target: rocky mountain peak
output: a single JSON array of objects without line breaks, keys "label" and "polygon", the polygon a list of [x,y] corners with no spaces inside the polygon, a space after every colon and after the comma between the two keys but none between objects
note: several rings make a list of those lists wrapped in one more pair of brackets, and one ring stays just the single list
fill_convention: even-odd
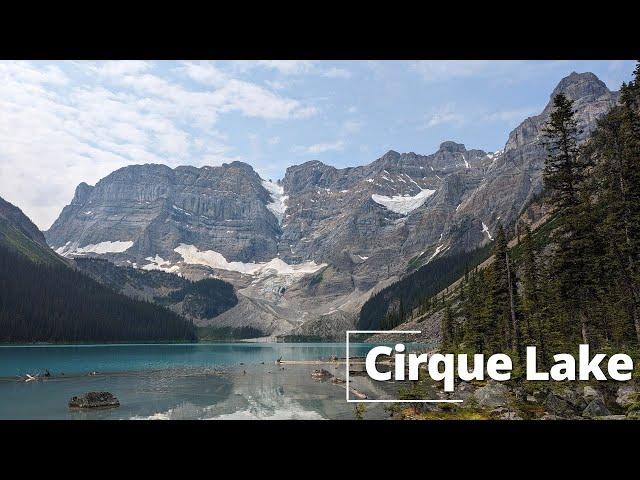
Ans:
[{"label": "rocky mountain peak", "polygon": [[255,175],[255,171],[252,166],[244,162],[238,161],[234,161],[229,163],[223,163],[221,168],[228,169],[233,169],[238,170],[251,175]]},{"label": "rocky mountain peak", "polygon": [[466,152],[466,148],[464,144],[457,143],[452,141],[446,141],[441,143],[439,147],[439,151],[444,152],[456,153],[458,152],[462,153]]},{"label": "rocky mountain peak", "polygon": [[573,72],[562,79],[551,94],[551,101],[558,93],[563,93],[570,99],[575,100],[587,97],[591,99],[595,99],[607,94],[611,93],[604,82],[603,82],[594,74],[590,72],[580,73]]},{"label": "rocky mountain peak", "polygon": [[91,186],[84,182],[81,182],[76,188],[73,201],[83,203],[87,199],[91,192],[94,187]]},{"label": "rocky mountain peak", "polygon": [[388,150],[381,158],[381,160],[397,160],[401,155],[400,153],[394,150]]}]

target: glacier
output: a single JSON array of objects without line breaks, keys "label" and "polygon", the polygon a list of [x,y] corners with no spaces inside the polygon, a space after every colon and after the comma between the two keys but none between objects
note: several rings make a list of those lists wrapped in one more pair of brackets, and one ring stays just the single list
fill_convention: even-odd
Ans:
[{"label": "glacier", "polygon": [[422,189],[419,193],[414,196],[404,195],[398,195],[390,197],[376,194],[371,195],[373,201],[398,214],[407,215],[414,210],[422,206],[428,198],[436,192],[436,190]]}]

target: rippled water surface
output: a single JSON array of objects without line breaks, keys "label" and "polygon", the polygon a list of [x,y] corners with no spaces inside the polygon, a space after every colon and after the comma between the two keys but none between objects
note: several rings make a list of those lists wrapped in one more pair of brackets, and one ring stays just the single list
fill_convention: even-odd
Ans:
[{"label": "rippled water surface", "polygon": [[[12,346],[0,347],[0,419],[328,419],[353,418],[354,404],[346,402],[344,385],[314,380],[309,373],[316,368],[326,368],[338,378],[345,378],[345,364],[325,365],[276,365],[276,359],[304,361],[329,359],[333,356],[345,357],[345,347],[343,343],[254,344],[235,344]],[[89,391],[110,391],[122,402],[119,408],[94,411],[69,411],[67,401],[74,396]],[[363,376],[353,376],[353,386],[373,396],[386,396],[385,392],[379,384]],[[385,418],[385,412],[380,404],[367,407],[366,418]],[[372,346],[367,344],[351,344],[350,356],[363,356]],[[51,376],[34,381],[25,382],[26,374],[36,375],[47,370]]]}]

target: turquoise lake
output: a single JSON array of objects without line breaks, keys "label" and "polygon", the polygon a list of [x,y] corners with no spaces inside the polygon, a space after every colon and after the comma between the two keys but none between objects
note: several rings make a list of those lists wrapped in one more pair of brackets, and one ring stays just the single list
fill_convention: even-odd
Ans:
[{"label": "turquoise lake", "polygon": [[[354,404],[346,402],[344,385],[315,381],[310,374],[316,368],[325,368],[338,378],[345,378],[345,365],[277,365],[275,360],[327,360],[334,356],[345,358],[345,343],[217,343],[210,344],[53,345],[0,346],[0,419],[330,419],[353,418]],[[88,391],[108,391],[117,396],[121,404],[120,408],[92,411],[72,411],[67,408],[68,399]],[[353,386],[373,396],[383,397],[388,394],[384,387],[364,376],[353,376]],[[351,344],[350,356],[364,356],[373,345],[367,344]],[[382,406],[373,403],[366,413],[366,418],[385,418]],[[26,383],[26,374],[41,374],[48,370],[51,376]]]}]

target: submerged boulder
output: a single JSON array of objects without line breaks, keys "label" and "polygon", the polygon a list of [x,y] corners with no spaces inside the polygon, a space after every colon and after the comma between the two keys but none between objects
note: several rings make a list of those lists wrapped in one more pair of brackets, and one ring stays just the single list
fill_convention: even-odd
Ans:
[{"label": "submerged boulder", "polygon": [[330,378],[333,376],[330,372],[325,369],[315,369],[311,374],[312,378],[316,379],[317,380],[321,380]]},{"label": "submerged boulder", "polygon": [[89,409],[96,408],[112,408],[120,406],[120,402],[114,395],[108,392],[88,392],[79,396],[75,396],[70,399],[68,406],[71,408]]}]

